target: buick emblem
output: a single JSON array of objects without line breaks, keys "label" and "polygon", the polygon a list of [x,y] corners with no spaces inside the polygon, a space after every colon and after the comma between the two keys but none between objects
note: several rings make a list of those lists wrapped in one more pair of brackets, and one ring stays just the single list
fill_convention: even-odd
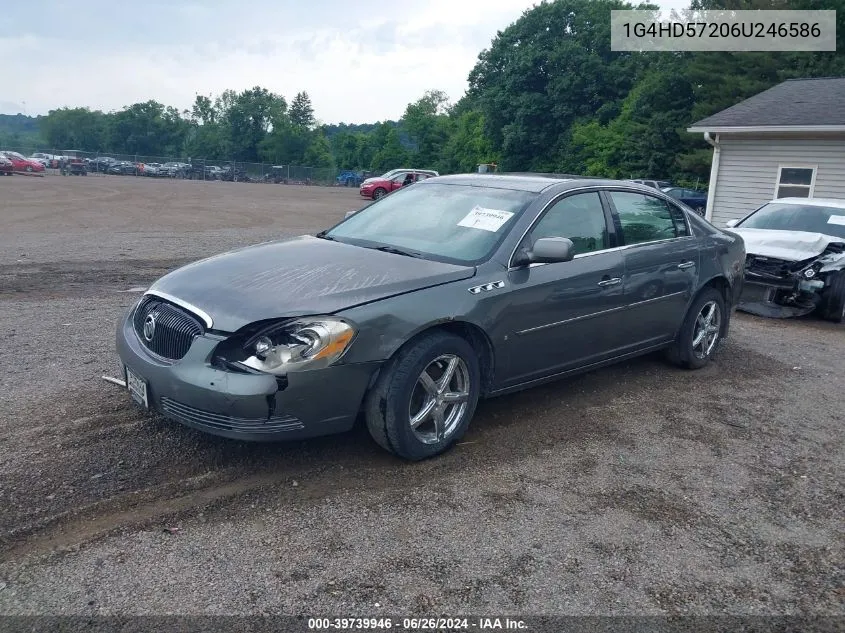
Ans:
[{"label": "buick emblem", "polygon": [[150,313],[146,318],[143,325],[143,333],[144,337],[147,342],[152,342],[155,333],[156,323],[156,313]]}]

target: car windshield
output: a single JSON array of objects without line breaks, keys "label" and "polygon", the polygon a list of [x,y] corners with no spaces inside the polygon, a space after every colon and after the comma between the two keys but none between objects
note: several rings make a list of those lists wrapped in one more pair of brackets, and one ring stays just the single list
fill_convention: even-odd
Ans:
[{"label": "car windshield", "polygon": [[463,264],[479,262],[487,259],[515,221],[536,195],[529,192],[473,186],[431,183],[411,186],[395,192],[352,215],[334,228],[321,235],[329,239],[371,248],[387,247],[404,251],[415,256]]},{"label": "car windshield", "polygon": [[793,231],[798,231],[824,234],[845,239],[845,208],[829,207],[796,203],[769,203],[758,210],[738,225],[738,227],[745,228]]}]

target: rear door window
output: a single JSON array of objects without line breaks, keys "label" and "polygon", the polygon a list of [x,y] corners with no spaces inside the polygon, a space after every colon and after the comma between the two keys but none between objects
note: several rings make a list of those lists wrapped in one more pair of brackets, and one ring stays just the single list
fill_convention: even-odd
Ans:
[{"label": "rear door window", "polygon": [[613,203],[619,219],[623,242],[627,245],[672,239],[689,233],[685,221],[682,228],[676,225],[676,220],[670,211],[669,206],[663,199],[640,193],[616,191],[609,191],[608,195]]}]

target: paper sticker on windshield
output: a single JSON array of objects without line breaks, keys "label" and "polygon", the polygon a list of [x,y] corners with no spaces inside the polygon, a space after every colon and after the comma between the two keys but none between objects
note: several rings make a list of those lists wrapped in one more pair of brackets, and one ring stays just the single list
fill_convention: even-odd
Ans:
[{"label": "paper sticker on windshield", "polygon": [[831,215],[828,220],[828,224],[834,224],[841,225],[845,226],[845,216],[841,215]]},{"label": "paper sticker on windshield", "polygon": [[513,216],[513,212],[484,208],[476,206],[457,224],[460,226],[479,229],[491,232],[496,232]]}]

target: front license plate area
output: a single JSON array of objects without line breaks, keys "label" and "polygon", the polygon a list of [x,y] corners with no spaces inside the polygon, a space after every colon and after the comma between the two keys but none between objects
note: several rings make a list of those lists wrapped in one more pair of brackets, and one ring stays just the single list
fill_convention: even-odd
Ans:
[{"label": "front license plate area", "polygon": [[135,374],[127,367],[126,370],[126,379],[127,387],[133,399],[145,409],[149,409],[147,384],[145,380],[139,376]]}]

